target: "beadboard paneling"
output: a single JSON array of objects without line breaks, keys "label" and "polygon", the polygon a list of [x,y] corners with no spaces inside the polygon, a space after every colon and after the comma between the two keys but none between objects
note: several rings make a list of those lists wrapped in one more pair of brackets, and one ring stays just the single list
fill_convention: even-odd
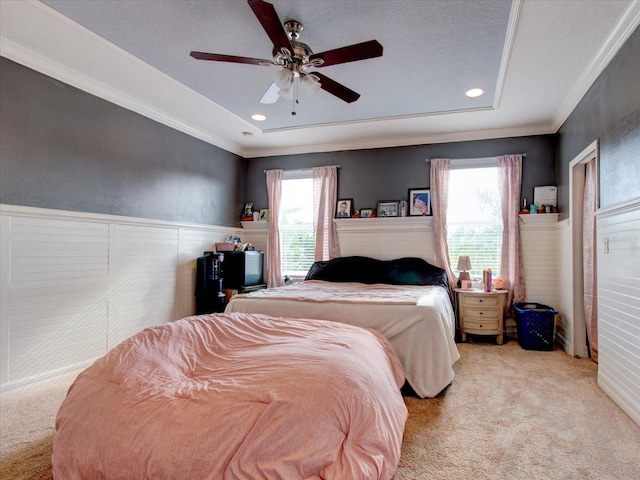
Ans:
[{"label": "beadboard paneling", "polygon": [[404,257],[415,257],[422,258],[433,264],[434,259],[432,217],[398,217],[396,218],[379,218],[339,220],[335,221],[339,238],[341,256],[361,255],[383,260],[389,260]]},{"label": "beadboard paneling", "polygon": [[63,370],[71,365],[85,364],[106,351],[107,343],[108,285],[108,225],[86,221],[23,217],[11,217],[9,236],[9,307],[4,320],[8,325],[8,347],[6,382],[11,382],[36,377],[43,372]]},{"label": "beadboard paneling", "polygon": [[571,355],[575,355],[572,335],[573,317],[573,276],[570,259],[572,254],[571,235],[570,223],[567,219],[558,224],[558,254],[557,305],[556,309],[559,313],[557,321],[556,336],[556,341],[564,351]]},{"label": "beadboard paneling", "polygon": [[178,246],[178,228],[110,224],[110,291],[108,348],[112,348],[118,343],[146,327],[157,325],[176,319],[176,281]]},{"label": "beadboard paneling", "polygon": [[640,198],[629,203],[597,212],[598,309],[598,335],[599,355],[598,384],[636,423],[640,424]]},{"label": "beadboard paneling", "polygon": [[5,205],[0,205],[0,375],[2,392],[42,381],[47,378],[75,372],[89,364],[123,339],[145,327],[160,324],[195,313],[195,260],[234,230],[228,227],[189,225],[153,220]]},{"label": "beadboard paneling", "polygon": [[[334,220],[338,235],[341,256],[366,256],[383,260],[387,260],[404,257],[419,257],[433,263],[433,230],[431,226],[432,217],[399,217],[393,218],[349,219]],[[243,229],[240,234],[243,241],[251,242],[257,249],[266,251],[268,228],[268,222],[242,222]]]},{"label": "beadboard paneling", "polygon": [[557,309],[557,292],[558,262],[559,252],[557,246],[558,227],[556,215],[548,222],[524,223],[529,220],[528,216],[521,224],[521,235],[522,251],[525,274],[526,288],[526,301],[540,303]]}]

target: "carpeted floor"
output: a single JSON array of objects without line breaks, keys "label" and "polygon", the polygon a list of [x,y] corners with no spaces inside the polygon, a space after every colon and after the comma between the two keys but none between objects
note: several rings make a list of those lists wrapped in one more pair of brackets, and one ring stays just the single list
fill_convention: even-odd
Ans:
[{"label": "carpeted floor", "polygon": [[[522,350],[514,340],[503,346],[479,343],[459,344],[462,359],[455,364],[456,377],[453,383],[435,399],[405,398],[409,411],[400,464],[393,480],[440,479],[593,479],[604,480],[640,478],[640,428],[597,387],[597,366],[587,359],[574,359],[559,351],[543,352]],[[55,414],[70,382],[66,380],[22,394],[7,396],[1,400],[1,432],[0,479],[50,479],[50,460]]]}]

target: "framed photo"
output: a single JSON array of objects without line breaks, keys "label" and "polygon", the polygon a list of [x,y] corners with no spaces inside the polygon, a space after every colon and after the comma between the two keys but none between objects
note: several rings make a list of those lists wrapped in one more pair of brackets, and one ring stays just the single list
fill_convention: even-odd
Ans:
[{"label": "framed photo", "polygon": [[377,217],[397,217],[399,214],[399,201],[379,201],[377,205]]},{"label": "framed photo", "polygon": [[269,209],[261,209],[259,213],[259,217],[258,220],[261,221],[269,221]]},{"label": "framed photo", "polygon": [[353,199],[338,199],[336,207],[336,218],[349,218],[353,215],[354,211],[353,206]]},{"label": "framed photo", "polygon": [[252,221],[253,219],[253,203],[251,202],[246,202],[243,211],[241,215],[241,220],[244,221]]},{"label": "framed photo", "polygon": [[409,216],[426,216],[431,215],[430,189],[425,188],[408,189],[408,198]]},{"label": "framed photo", "polygon": [[371,218],[373,214],[373,209],[371,208],[367,208],[365,209],[361,209],[360,212],[360,218]]}]

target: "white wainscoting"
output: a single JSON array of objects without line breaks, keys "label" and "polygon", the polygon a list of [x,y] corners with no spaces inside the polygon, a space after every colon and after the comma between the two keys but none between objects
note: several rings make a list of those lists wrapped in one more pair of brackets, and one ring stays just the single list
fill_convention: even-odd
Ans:
[{"label": "white wainscoting", "polygon": [[394,217],[389,218],[345,219],[335,221],[339,238],[341,256],[352,256],[357,255],[370,257],[382,260],[389,260],[404,257],[419,257],[433,264],[434,258],[432,217]]},{"label": "white wainscoting", "polygon": [[558,223],[558,277],[557,282],[558,292],[556,309],[559,313],[557,320],[556,331],[556,341],[564,351],[571,355],[587,356],[585,352],[578,352],[573,342],[574,337],[572,333],[573,323],[573,274],[570,261],[572,253],[571,228],[569,220],[564,220]]},{"label": "white wainscoting", "polygon": [[520,216],[521,238],[526,287],[526,301],[543,304],[552,307],[560,313],[559,317],[562,318],[562,312],[559,307],[558,292],[558,286],[560,271],[560,258],[561,254],[558,245],[559,225],[558,214],[525,214]]},{"label": "white wainscoting", "polygon": [[601,210],[597,212],[598,330],[599,361],[598,368],[598,385],[640,426],[640,198],[625,204]]},{"label": "white wainscoting", "polygon": [[[384,260],[388,260],[403,257],[419,257],[433,264],[433,230],[431,225],[432,217],[394,217],[392,218],[345,219],[334,220],[338,234],[341,256],[350,256],[359,255]],[[256,249],[266,251],[267,244],[268,222],[242,222],[243,231],[241,235],[242,241],[252,243]]]},{"label": "white wainscoting", "polygon": [[557,214],[535,214],[533,215],[521,215],[521,237],[523,261],[525,270],[526,292],[526,301],[540,303],[556,308],[558,304],[558,290],[557,281],[559,273],[558,225]]},{"label": "white wainscoting", "polygon": [[[431,263],[434,263],[434,250],[432,217],[395,217],[393,218],[346,219],[333,220],[337,227],[341,256],[361,255],[384,260],[406,257],[420,257]],[[557,222],[557,213],[547,215],[534,215],[521,221],[521,232],[525,273],[527,284],[527,300],[547,304],[555,308],[558,303],[558,278],[561,267],[560,252],[557,245],[559,226],[562,222]],[[264,222],[243,222],[242,240],[252,242],[257,248],[266,250],[267,230],[268,224]]]},{"label": "white wainscoting", "polygon": [[228,227],[193,225],[134,218],[6,205],[0,205],[0,391],[5,392],[81,369],[128,336],[146,327],[163,323],[195,313],[195,260],[206,250],[214,250],[214,243],[222,241],[229,233],[238,233],[238,229]]}]

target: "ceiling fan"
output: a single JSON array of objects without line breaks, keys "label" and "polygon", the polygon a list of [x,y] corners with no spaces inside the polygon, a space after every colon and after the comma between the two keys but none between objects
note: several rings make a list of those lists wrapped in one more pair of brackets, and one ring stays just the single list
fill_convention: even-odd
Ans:
[{"label": "ceiling fan", "polygon": [[280,96],[294,100],[293,116],[295,113],[295,103],[297,103],[298,84],[302,84],[309,95],[321,89],[348,103],[358,100],[360,94],[318,72],[310,72],[306,70],[313,67],[318,68],[382,56],[383,48],[379,42],[373,40],[316,54],[306,44],[297,40],[304,26],[298,20],[287,20],[283,25],[280,21],[273,5],[262,0],[246,0],[273,44],[273,60],[192,51],[190,54],[194,59],[279,67],[274,77],[274,82],[262,98],[261,103],[275,103]]}]

